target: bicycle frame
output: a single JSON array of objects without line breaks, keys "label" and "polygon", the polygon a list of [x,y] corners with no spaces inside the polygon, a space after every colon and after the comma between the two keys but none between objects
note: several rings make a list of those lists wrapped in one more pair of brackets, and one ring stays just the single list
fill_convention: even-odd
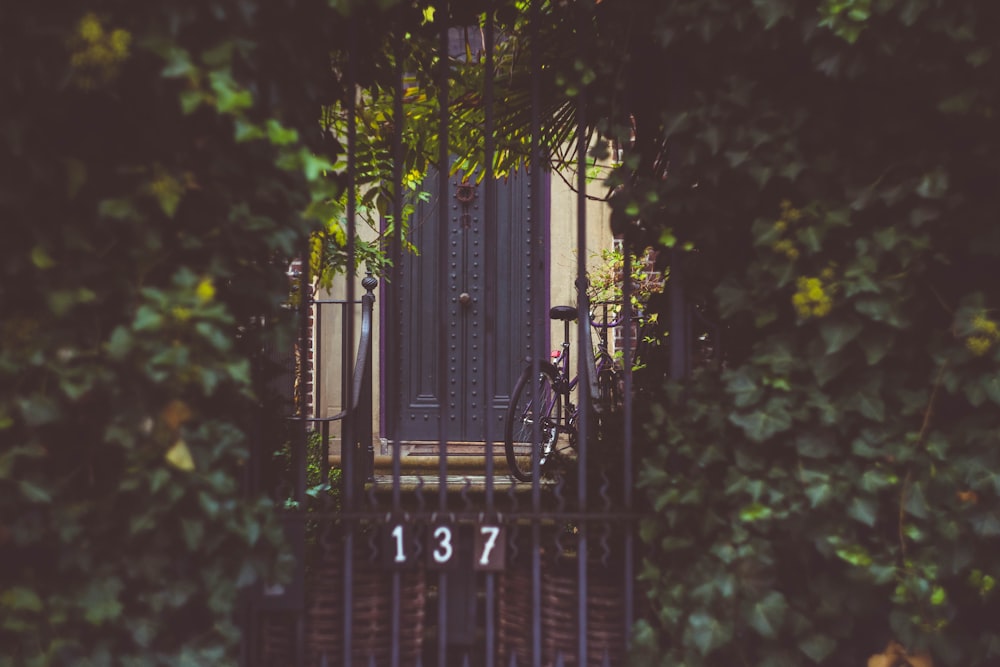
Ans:
[{"label": "bicycle frame", "polygon": [[[531,481],[531,470],[517,460],[523,456],[523,446],[528,445],[533,457],[538,456],[539,465],[545,464],[549,457],[565,447],[575,449],[577,445],[579,406],[571,400],[574,390],[587,391],[582,403],[597,415],[597,424],[606,404],[614,402],[614,392],[607,380],[617,375],[613,358],[608,351],[607,330],[619,326],[623,318],[608,322],[606,308],[604,321],[595,324],[588,312],[583,315],[586,319],[579,327],[586,332],[583,342],[585,372],[575,376],[572,372],[570,335],[570,322],[579,321],[578,309],[568,306],[556,306],[550,310],[550,318],[564,322],[564,334],[561,348],[553,352],[549,361],[537,362],[539,377],[532,377],[531,365],[522,373],[513,389],[505,426],[505,453],[512,475],[520,481]],[[595,351],[592,334],[595,328],[601,333]]]},{"label": "bicycle frame", "polygon": [[[560,350],[554,351],[551,363],[556,372],[552,395],[545,398],[543,404],[546,414],[558,405],[557,396],[563,397],[555,424],[559,433],[572,435],[576,434],[575,422],[578,415],[576,404],[571,401],[571,394],[580,384],[580,375],[570,376],[570,321],[564,321],[564,335]],[[608,323],[605,313],[604,322],[597,323],[588,315],[588,331],[595,329],[600,332],[593,367],[594,378],[599,377],[604,370],[614,365],[613,359],[607,348],[607,331],[620,325],[625,318],[621,316]],[[589,340],[583,343],[588,344],[592,345]]]}]

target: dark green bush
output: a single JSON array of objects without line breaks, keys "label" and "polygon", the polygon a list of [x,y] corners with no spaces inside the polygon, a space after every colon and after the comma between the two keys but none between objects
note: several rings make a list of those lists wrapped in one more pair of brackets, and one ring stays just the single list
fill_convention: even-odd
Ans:
[{"label": "dark green bush", "polygon": [[1000,263],[1000,203],[990,177],[1000,170],[996,109],[997,35],[985,27],[998,18],[995,3],[905,0],[698,2],[633,3],[635,26],[651,26],[635,38],[638,74],[662,71],[662,95],[653,93],[637,122],[637,149],[666,146],[670,177],[656,181],[639,168],[612,203],[633,234],[694,250],[677,254],[670,280],[683,280],[690,299],[720,326],[722,359],[699,365],[687,381],[665,384],[647,407],[645,431],[652,454],[641,464],[640,481],[653,511],[640,530],[649,551],[640,573],[650,603],[636,639],[640,665],[861,665],[895,639],[912,652],[929,649],[936,665],[996,665],[1000,641],[995,627],[1000,461],[995,441],[1000,423],[1000,343],[996,270]]},{"label": "dark green bush", "polygon": [[326,3],[181,2],[98,2],[45,7],[7,2],[0,10],[0,161],[4,175],[0,187],[0,503],[0,665],[227,664],[234,661],[239,594],[260,580],[287,575],[290,566],[272,501],[243,493],[240,480],[247,479],[248,436],[263,429],[253,361],[267,345],[289,346],[282,305],[288,295],[287,260],[304,247],[306,235],[339,187],[324,178],[318,110],[338,93],[330,66],[330,49],[343,25]]}]

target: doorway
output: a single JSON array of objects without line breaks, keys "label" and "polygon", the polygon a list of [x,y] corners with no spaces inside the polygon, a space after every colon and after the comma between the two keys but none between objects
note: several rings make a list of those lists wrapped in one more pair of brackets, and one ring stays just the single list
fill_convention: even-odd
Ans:
[{"label": "doorway", "polygon": [[[460,175],[448,176],[448,200],[439,202],[439,173],[431,173],[422,189],[433,194],[429,201],[417,203],[410,225],[410,238],[419,254],[406,253],[402,260],[400,285],[386,285],[383,313],[383,416],[383,433],[393,440],[412,445],[411,453],[436,453],[442,418],[450,454],[481,453],[486,434],[484,420],[492,420],[491,439],[501,440],[504,414],[511,389],[532,350],[531,310],[533,301],[531,242],[531,178],[523,171],[496,181],[496,209],[488,216],[484,183],[465,182]],[[543,230],[548,231],[548,181],[545,177],[542,196]],[[494,331],[495,353],[488,358],[483,352],[487,330]],[[490,363],[496,383],[492,391],[484,385],[485,366]],[[540,297],[548,301],[548,275],[533,278],[545,287]],[[440,396],[439,376],[446,373],[447,393]],[[446,255],[441,256],[440,234],[447,235]],[[447,284],[444,304],[439,286],[442,279]],[[441,359],[441,337],[445,339],[446,358]],[[545,334],[548,326],[538,327]]]}]

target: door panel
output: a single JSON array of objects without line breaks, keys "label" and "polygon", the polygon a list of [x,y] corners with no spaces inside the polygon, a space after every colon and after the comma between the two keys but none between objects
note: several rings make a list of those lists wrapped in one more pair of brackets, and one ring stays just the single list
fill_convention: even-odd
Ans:
[{"label": "door panel", "polygon": [[[484,442],[484,408],[490,406],[488,417],[492,422],[491,439],[495,442],[501,437],[503,415],[510,391],[531,348],[530,314],[532,264],[530,254],[530,178],[523,173],[497,181],[496,209],[492,216],[485,215],[485,185],[461,182],[461,176],[449,176],[448,199],[443,207],[438,203],[438,174],[431,174],[422,189],[433,194],[429,202],[418,204],[411,222],[411,238],[419,253],[404,256],[401,285],[386,287],[393,307],[387,310],[386,331],[397,340],[396,368],[386,368],[385,373],[389,437],[414,442],[438,440],[438,422],[444,414],[448,442]],[[490,395],[483,383],[486,363],[492,364],[496,390]],[[494,331],[495,354],[489,359],[484,354],[485,337],[488,330]],[[447,394],[439,397],[438,372],[446,373]],[[441,305],[438,287],[441,278],[447,283],[447,300]],[[441,233],[447,234],[447,256],[440,257],[439,242]],[[439,359],[439,339],[446,337],[446,359]]]}]

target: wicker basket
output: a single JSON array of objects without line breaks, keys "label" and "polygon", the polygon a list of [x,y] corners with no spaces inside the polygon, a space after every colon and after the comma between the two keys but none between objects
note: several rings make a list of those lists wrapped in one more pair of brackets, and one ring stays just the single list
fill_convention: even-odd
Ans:
[{"label": "wicker basket", "polygon": [[[543,560],[541,588],[542,664],[548,667],[555,665],[560,653],[566,666],[578,664],[577,646],[578,628],[577,602],[579,590],[575,560],[564,559],[557,563]],[[606,653],[611,665],[623,665],[625,648],[624,603],[620,582],[614,582],[609,572],[593,569],[588,576],[587,627],[587,667],[602,667]],[[518,665],[531,664],[531,641],[532,595],[530,570],[524,566],[510,569],[500,577],[498,604],[498,639],[501,655],[501,664],[508,664],[511,654],[516,654]]]},{"label": "wicker basket", "polygon": [[[353,663],[367,667],[372,656],[376,665],[388,665],[390,661],[392,609],[392,573],[374,564],[359,561],[353,569],[352,640]],[[343,576],[342,557],[337,549],[323,560],[316,574],[315,586],[307,612],[307,657],[309,665],[319,665],[322,654],[326,654],[329,664],[339,664],[343,651]],[[397,640],[403,665],[415,664],[423,646],[426,588],[424,570],[404,571],[401,576],[400,605],[400,631]]]},{"label": "wicker basket", "polygon": [[[392,573],[368,562],[358,562],[353,569],[352,640],[351,651],[354,665],[368,667],[372,657],[376,666],[390,665],[392,601]],[[341,665],[343,652],[343,572],[342,555],[339,549],[333,549],[325,554],[310,580],[306,616],[306,664],[310,667],[317,667],[325,654],[329,665]],[[423,648],[426,584],[423,570],[402,572],[400,598],[400,629],[398,643],[402,665],[416,665]],[[285,667],[292,664],[294,625],[294,614],[267,614],[263,620],[264,660],[267,667]]]}]

